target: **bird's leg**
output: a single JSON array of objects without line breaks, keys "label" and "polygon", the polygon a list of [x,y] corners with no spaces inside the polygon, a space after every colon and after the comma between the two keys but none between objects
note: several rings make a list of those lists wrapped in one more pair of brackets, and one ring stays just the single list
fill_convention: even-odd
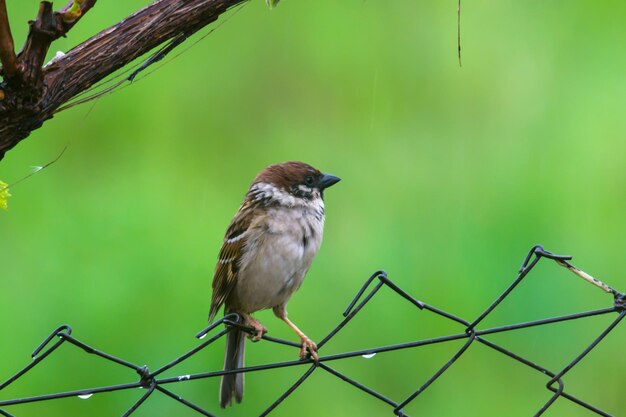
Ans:
[{"label": "bird's leg", "polygon": [[246,336],[254,342],[259,341],[267,331],[267,328],[264,327],[260,321],[255,319],[249,314],[240,313],[244,320],[244,325],[250,327],[254,330],[255,334]]},{"label": "bird's leg", "polygon": [[309,338],[292,322],[285,316],[281,318],[288,326],[292,328],[301,339],[300,359],[306,359],[307,355],[307,348],[316,364],[318,362],[317,345]]},{"label": "bird's leg", "polygon": [[318,363],[319,359],[317,353],[317,345],[309,338],[292,322],[288,319],[286,311],[284,308],[275,308],[274,311],[275,315],[286,323],[298,335],[301,340],[301,344],[300,357],[303,360],[307,358],[307,348],[310,353],[315,363]]}]

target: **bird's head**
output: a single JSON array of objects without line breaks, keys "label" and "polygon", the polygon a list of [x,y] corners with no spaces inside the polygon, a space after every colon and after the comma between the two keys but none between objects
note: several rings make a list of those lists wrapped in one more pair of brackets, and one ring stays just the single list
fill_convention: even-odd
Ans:
[{"label": "bird's head", "polygon": [[295,161],[291,161],[269,166],[259,173],[249,190],[253,198],[262,199],[269,203],[275,203],[288,206],[308,205],[311,201],[322,199],[324,190],[340,181],[340,178],[330,174],[323,173],[306,163]]}]

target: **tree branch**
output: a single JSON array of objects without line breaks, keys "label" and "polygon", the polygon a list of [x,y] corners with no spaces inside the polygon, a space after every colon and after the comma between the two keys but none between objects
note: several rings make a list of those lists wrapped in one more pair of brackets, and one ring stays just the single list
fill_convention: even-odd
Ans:
[{"label": "tree branch", "polygon": [[10,80],[14,77],[17,71],[17,61],[14,49],[14,44],[8,18],[5,0],[0,0],[0,61],[2,65],[3,76]]},{"label": "tree branch", "polygon": [[[182,36],[189,36],[216,19],[229,8],[247,0],[157,0],[137,12],[72,49],[63,57],[42,68],[43,59],[52,41],[67,32],[86,11],[93,6],[95,0],[73,1],[57,13],[52,13],[48,2],[42,1],[37,21],[31,24],[32,38],[18,57],[24,64],[26,79],[32,81],[36,89],[17,89],[5,84],[0,86],[0,94],[4,90],[5,100],[0,99],[0,161],[5,153],[50,118],[61,105],[132,61],[167,41]],[[80,11],[78,15],[73,14],[74,3],[80,4]]]},{"label": "tree branch", "polygon": [[91,7],[95,4],[96,0],[72,0],[65,7],[58,12],[53,12],[52,3],[48,1],[42,1],[40,4],[39,12],[35,21],[29,22],[30,28],[26,43],[23,49],[18,56],[20,74],[22,83],[31,88],[38,88],[40,83],[43,81],[41,75],[42,66],[49,48],[53,41],[65,35]]}]

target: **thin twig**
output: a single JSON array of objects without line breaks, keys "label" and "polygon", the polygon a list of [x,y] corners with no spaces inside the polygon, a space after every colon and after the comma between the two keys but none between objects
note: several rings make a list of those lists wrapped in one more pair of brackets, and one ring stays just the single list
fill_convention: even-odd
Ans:
[{"label": "thin twig", "polygon": [[459,66],[462,67],[461,54],[461,0],[458,0],[457,19],[457,32],[458,54],[458,58]]},{"label": "thin twig", "polygon": [[603,282],[595,278],[583,271],[572,265],[566,261],[557,261],[558,264],[564,267],[586,281],[608,293],[615,294],[618,292]]},{"label": "thin twig", "polygon": [[2,188],[0,188],[0,192],[8,189],[13,188],[18,184],[35,175],[39,173],[43,170],[47,168],[55,163],[63,156],[69,145],[65,145],[59,154],[52,160],[41,166],[34,167],[34,170],[25,176],[10,184]]}]

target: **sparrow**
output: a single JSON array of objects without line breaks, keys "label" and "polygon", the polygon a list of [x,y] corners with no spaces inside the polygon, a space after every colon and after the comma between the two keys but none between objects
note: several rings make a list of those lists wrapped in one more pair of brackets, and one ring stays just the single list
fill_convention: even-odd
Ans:
[{"label": "sparrow", "polygon": [[[209,318],[211,323],[223,304],[225,314],[237,313],[243,320],[243,325],[252,329],[254,334],[248,334],[239,328],[233,326],[227,334],[224,364],[225,371],[244,367],[244,352],[246,335],[254,341],[259,341],[268,330],[250,315],[254,312],[271,308],[276,316],[293,329],[301,340],[300,359],[307,359],[307,349],[314,361],[318,360],[316,344],[303,333],[287,316],[286,306],[292,295],[299,289],[308,270],[321,245],[325,218],[324,199],[324,190],[340,181],[338,177],[324,173],[303,162],[290,161],[269,166],[260,172],[253,181],[242,204],[227,229],[214,272]],[[233,398],[240,404],[243,396],[244,376],[242,372],[222,375],[220,390],[220,406],[224,408],[231,405]]]}]

